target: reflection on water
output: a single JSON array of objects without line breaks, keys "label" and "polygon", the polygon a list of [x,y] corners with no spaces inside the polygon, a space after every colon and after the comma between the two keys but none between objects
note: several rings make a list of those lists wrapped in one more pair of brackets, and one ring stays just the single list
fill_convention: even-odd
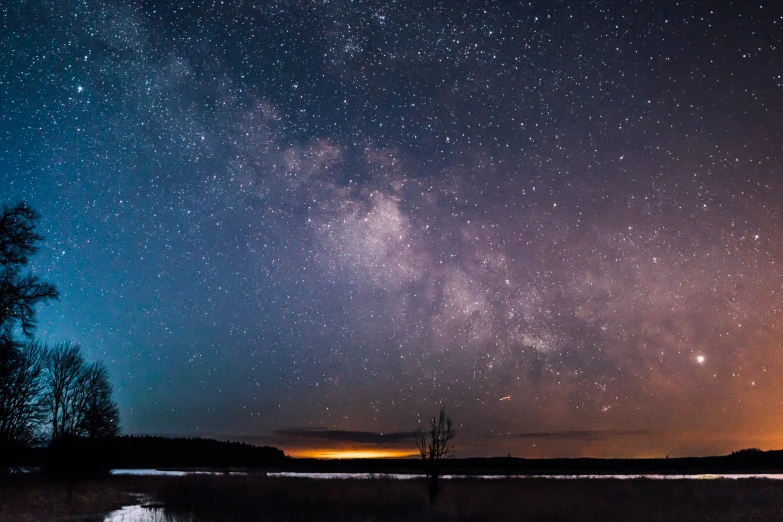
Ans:
[{"label": "reflection on water", "polygon": [[139,505],[128,506],[110,513],[103,519],[103,522],[167,522],[172,519],[167,518],[162,508],[149,508]]},{"label": "reflection on water", "polygon": [[180,476],[203,475],[218,475],[241,476],[247,475],[247,472],[233,472],[211,471],[194,471],[145,469],[114,469],[109,472],[113,475],[151,476]]},{"label": "reflection on water", "polygon": [[196,518],[189,514],[177,513],[173,513],[166,509],[160,504],[156,503],[148,496],[144,494],[131,493],[130,495],[135,498],[136,504],[124,507],[108,514],[101,520],[104,522],[197,522]]},{"label": "reflection on water", "polygon": [[128,506],[110,513],[104,517],[103,522],[198,522],[194,516],[180,513],[172,513],[160,507],[153,507],[142,505]]},{"label": "reflection on water", "polygon": [[[592,479],[641,479],[664,480],[675,480],[690,479],[694,480],[727,479],[762,479],[783,480],[783,474],[674,474],[670,475],[654,474],[573,474],[571,475],[442,475],[443,479],[463,479],[467,478],[496,480],[501,479],[539,479],[543,478],[565,480]],[[317,473],[295,472],[271,472],[266,475],[272,477],[306,478],[319,479],[388,479],[399,480],[424,478],[424,475],[383,473]]]}]

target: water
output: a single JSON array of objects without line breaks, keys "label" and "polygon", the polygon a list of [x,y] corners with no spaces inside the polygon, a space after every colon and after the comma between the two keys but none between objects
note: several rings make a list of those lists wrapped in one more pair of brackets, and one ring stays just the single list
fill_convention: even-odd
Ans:
[{"label": "water", "polygon": [[[488,480],[511,479],[539,479],[543,478],[562,480],[597,479],[622,479],[677,480],[755,479],[783,480],[783,474],[765,474],[761,473],[733,474],[723,474],[716,474],[573,474],[551,475],[538,474],[532,475],[500,475],[496,474],[488,475],[471,475],[451,474],[441,475],[445,479],[483,479]],[[381,473],[354,473],[304,472],[269,472],[265,475],[269,477],[322,479],[385,479],[398,480],[421,479],[426,476],[419,474]],[[189,471],[173,470],[142,469],[115,469],[110,472],[114,475],[159,476],[225,475],[234,476],[247,476],[248,472]]]},{"label": "water", "polygon": [[174,522],[175,519],[168,517],[162,508],[149,508],[142,505],[134,505],[124,507],[108,514],[103,520],[103,522]]},{"label": "water", "polygon": [[173,513],[161,506],[154,504],[150,504],[144,496],[139,496],[139,504],[127,506],[110,513],[103,518],[103,522],[197,522],[196,518],[189,514],[177,513]]},{"label": "water", "polygon": [[121,509],[108,514],[103,520],[103,522],[199,522],[193,515],[183,514],[177,514],[169,512],[163,508],[152,507],[152,508],[141,505],[135,505],[131,506],[127,506]]},{"label": "water", "polygon": [[181,476],[204,475],[219,475],[242,476],[249,474],[245,472],[232,472],[210,471],[194,471],[145,469],[114,469],[109,472],[113,475],[151,476]]}]

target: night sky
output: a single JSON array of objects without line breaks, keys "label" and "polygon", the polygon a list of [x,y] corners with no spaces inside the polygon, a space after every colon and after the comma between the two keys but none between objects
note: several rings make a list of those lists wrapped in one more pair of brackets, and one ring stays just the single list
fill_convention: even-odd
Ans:
[{"label": "night sky", "polygon": [[2,3],[0,11],[0,204],[24,200],[39,211],[46,241],[30,268],[59,287],[61,298],[39,309],[38,339],[81,343],[89,359],[103,359],[111,372],[125,433],[198,435],[277,445],[293,455],[351,455],[346,450],[395,455],[416,452],[410,433],[445,403],[455,422],[457,455],[572,456],[670,456],[724,453],[746,447],[783,448],[783,3],[690,1],[409,2],[405,1],[155,1],[33,0]]}]

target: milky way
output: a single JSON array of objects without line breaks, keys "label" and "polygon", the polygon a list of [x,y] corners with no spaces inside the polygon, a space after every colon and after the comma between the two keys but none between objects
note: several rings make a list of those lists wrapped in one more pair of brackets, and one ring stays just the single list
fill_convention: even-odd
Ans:
[{"label": "milky way", "polygon": [[40,211],[46,242],[32,268],[60,289],[61,299],[41,309],[38,336],[50,342],[70,339],[107,364],[115,384],[125,432],[199,435],[277,444],[285,449],[413,447],[407,434],[445,403],[458,426],[457,454],[638,456],[720,453],[744,447],[783,447],[783,207],[783,6],[779,2],[559,1],[488,3],[337,1],[116,2],[51,0],[2,6],[0,86],[0,195],[3,202],[26,201]]}]

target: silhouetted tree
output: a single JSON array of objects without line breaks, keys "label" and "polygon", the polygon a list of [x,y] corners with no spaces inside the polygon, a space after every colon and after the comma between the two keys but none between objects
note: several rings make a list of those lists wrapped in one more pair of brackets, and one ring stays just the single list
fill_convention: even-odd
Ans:
[{"label": "silhouetted tree", "polygon": [[31,443],[49,422],[53,448],[58,443],[63,450],[58,453],[70,459],[86,458],[82,450],[92,451],[98,445],[83,443],[113,436],[118,433],[118,409],[112,398],[112,391],[106,368],[100,363],[86,364],[78,346],[62,343],[51,350],[31,341],[23,343],[16,339],[17,334],[30,338],[36,325],[35,316],[36,304],[58,297],[55,287],[24,270],[43,238],[35,229],[39,214],[22,202],[12,206],[4,206],[0,212],[0,467],[10,462],[10,451]]},{"label": "silhouetted tree", "polygon": [[47,359],[45,401],[48,408],[51,437],[46,468],[48,473],[61,476],[93,475],[105,472],[108,468],[107,441],[118,434],[118,408],[113,399],[108,372],[101,362],[87,364],[78,345],[62,343],[51,350]]},{"label": "silhouetted tree", "polygon": [[31,341],[24,346],[18,346],[9,339],[0,338],[0,343],[8,343],[0,349],[0,447],[7,450],[32,443],[41,424],[45,418],[44,390],[45,384],[43,377],[47,353],[45,347]]},{"label": "silhouetted tree", "polygon": [[51,284],[41,281],[38,277],[23,271],[31,256],[37,252],[39,243],[43,238],[34,230],[38,216],[36,212],[22,202],[11,207],[3,206],[0,216],[0,466],[6,464],[6,457],[11,449],[30,442],[42,418],[41,392],[44,348],[35,344],[22,344],[15,339],[17,326],[25,337],[31,337],[35,324],[35,306],[39,303],[57,297],[57,292]]},{"label": "silhouetted tree", "polygon": [[82,377],[81,393],[85,396],[80,403],[84,410],[78,428],[79,433],[92,439],[111,437],[119,435],[119,413],[118,408],[112,397],[112,387],[109,381],[109,374],[102,362],[95,362],[85,368]]},{"label": "silhouetted tree", "polygon": [[101,362],[86,364],[79,346],[65,342],[58,345],[49,353],[47,359],[45,401],[49,411],[52,441],[66,437],[87,437],[92,439],[115,436],[119,431],[118,425],[119,415],[118,408],[112,397],[112,390],[107,369]]},{"label": "silhouetted tree", "polygon": [[35,211],[22,202],[12,207],[4,206],[0,216],[0,335],[11,340],[14,327],[18,325],[25,336],[30,336],[35,326],[35,304],[58,296],[56,289],[50,284],[29,273],[23,274],[22,270],[28,263],[30,257],[38,251],[38,243],[44,238],[35,231],[35,224],[39,217]]},{"label": "silhouetted tree", "polygon": [[441,407],[437,417],[433,416],[430,420],[431,427],[427,432],[421,427],[414,433],[415,441],[424,465],[430,501],[434,503],[439,493],[440,465],[442,459],[450,457],[453,453],[453,446],[451,442],[456,434],[453,428],[451,418],[446,415],[445,407]]},{"label": "silhouetted tree", "polygon": [[86,398],[83,392],[83,377],[85,362],[78,346],[66,342],[59,344],[51,350],[47,362],[47,389],[46,393],[51,423],[51,437],[53,441],[66,436],[78,436],[77,429],[81,424],[84,411],[83,404]]}]

